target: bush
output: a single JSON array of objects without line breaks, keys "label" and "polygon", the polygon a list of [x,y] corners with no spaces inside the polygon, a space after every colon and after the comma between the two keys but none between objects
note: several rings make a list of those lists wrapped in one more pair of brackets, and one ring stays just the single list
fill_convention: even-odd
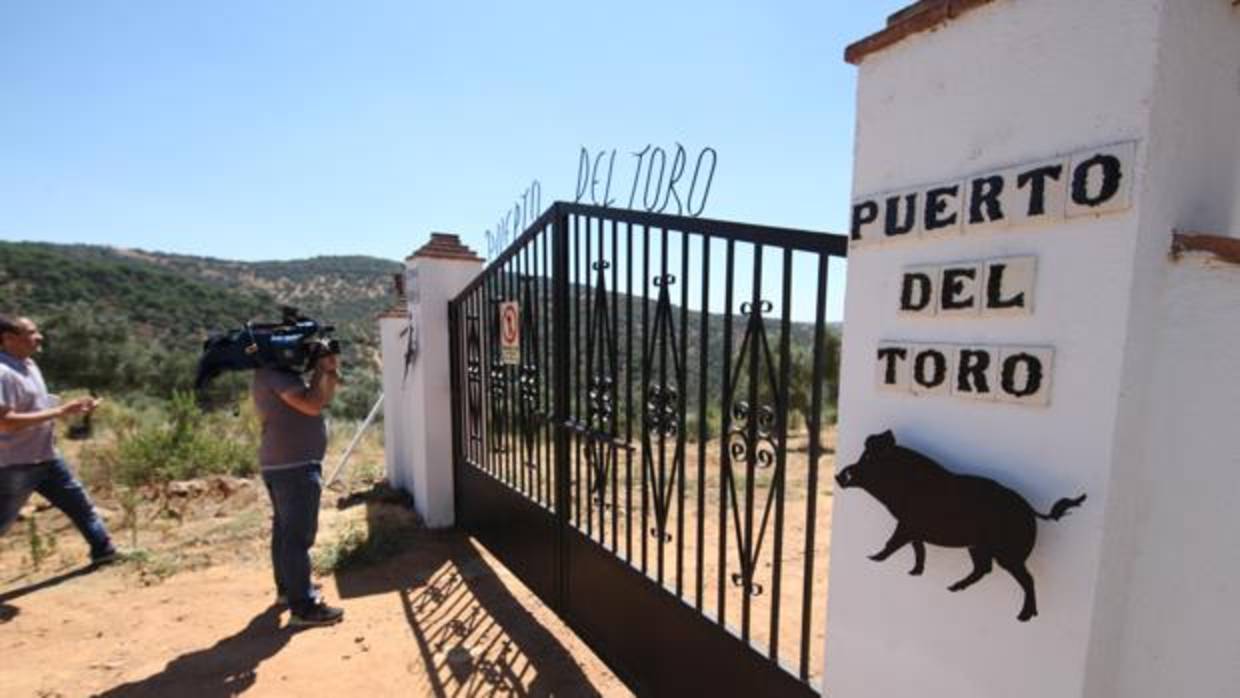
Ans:
[{"label": "bush", "polygon": [[257,449],[258,427],[252,409],[243,408],[238,416],[223,412],[204,414],[197,405],[191,393],[177,390],[167,405],[167,418],[160,423],[132,415],[117,425],[117,443],[93,453],[110,472],[115,483],[128,487],[164,483],[215,474],[249,476],[257,471]]},{"label": "bush", "polygon": [[339,419],[357,421],[365,419],[381,392],[382,386],[378,375],[361,371],[346,373],[346,382],[340,385],[329,409],[331,415]]}]

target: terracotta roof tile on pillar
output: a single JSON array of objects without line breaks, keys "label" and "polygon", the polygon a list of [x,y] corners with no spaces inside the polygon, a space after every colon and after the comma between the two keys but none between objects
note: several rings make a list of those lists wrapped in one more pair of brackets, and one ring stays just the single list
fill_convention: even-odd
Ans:
[{"label": "terracotta roof tile on pillar", "polygon": [[393,304],[393,305],[376,316],[378,318],[392,318],[403,319],[409,317],[409,312],[406,305],[398,302]]},{"label": "terracotta roof tile on pillar", "polygon": [[393,274],[393,288],[395,297],[391,306],[386,309],[377,315],[377,318],[407,318],[409,314],[407,306],[407,298],[404,286],[404,272]]},{"label": "terracotta roof tile on pillar", "polygon": [[455,259],[480,262],[485,261],[473,251],[462,243],[456,234],[442,233],[432,233],[430,241],[417,250],[407,259],[420,258]]},{"label": "terracotta roof tile on pillar", "polygon": [[989,4],[995,0],[921,0],[888,16],[887,27],[848,46],[845,50],[844,58],[847,63],[857,65],[867,56],[882,50],[914,34],[935,29],[941,25],[974,9]]}]

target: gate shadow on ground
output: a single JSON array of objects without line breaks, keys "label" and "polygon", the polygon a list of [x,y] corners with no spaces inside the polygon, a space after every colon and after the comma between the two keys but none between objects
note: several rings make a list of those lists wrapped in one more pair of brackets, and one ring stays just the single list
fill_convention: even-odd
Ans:
[{"label": "gate shadow on ground", "polygon": [[[429,681],[429,690],[438,698],[505,694],[519,696],[597,696],[601,695],[563,644],[522,605],[467,536],[459,531],[436,532],[420,528],[404,529],[407,537],[400,554],[378,566],[340,571],[335,578],[342,599],[389,593],[397,593]],[[391,526],[393,506],[380,502],[366,502],[370,537],[380,536],[384,526]]]},{"label": "gate shadow on ground", "polygon": [[169,696],[192,696],[206,698],[237,696],[255,683],[257,665],[274,655],[288,643],[296,631],[280,628],[281,607],[272,606],[253,618],[246,626],[233,635],[219,641],[211,647],[184,654],[168,663],[163,671],[142,680],[117,686],[97,695],[101,698],[165,698]]}]

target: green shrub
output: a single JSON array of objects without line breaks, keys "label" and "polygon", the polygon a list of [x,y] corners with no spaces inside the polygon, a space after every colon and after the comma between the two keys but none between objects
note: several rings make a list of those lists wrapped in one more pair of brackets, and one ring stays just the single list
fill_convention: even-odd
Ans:
[{"label": "green shrub", "polygon": [[214,474],[251,475],[257,471],[256,453],[258,429],[250,409],[237,416],[227,412],[202,413],[190,392],[176,391],[167,405],[166,419],[161,423],[135,417],[120,427],[115,445],[91,454],[104,462],[116,483],[128,487],[182,480]]},{"label": "green shrub", "polygon": [[365,418],[381,393],[382,388],[380,380],[377,375],[360,371],[350,373],[346,367],[346,382],[340,385],[329,408],[329,412],[333,417],[346,420],[359,421]]}]

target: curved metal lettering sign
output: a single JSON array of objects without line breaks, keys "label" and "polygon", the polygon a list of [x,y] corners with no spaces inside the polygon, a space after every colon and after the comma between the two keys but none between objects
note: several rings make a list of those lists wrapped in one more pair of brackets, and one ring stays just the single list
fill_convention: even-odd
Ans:
[{"label": "curved metal lettering sign", "polygon": [[521,195],[511,208],[505,211],[494,227],[485,232],[488,259],[492,259],[501,252],[530,224],[537,218],[541,209],[541,183],[535,179]]},{"label": "curved metal lettering sign", "polygon": [[[670,212],[699,218],[705,209],[717,163],[717,152],[712,147],[705,147],[698,152],[690,172],[688,152],[678,142],[671,156],[661,147],[653,147],[649,144],[639,151],[630,153],[635,160],[626,208],[659,213]],[[578,203],[585,199],[595,206],[609,207],[614,204],[613,187],[617,150],[601,150],[593,154],[583,146],[580,151],[575,199]]]}]

